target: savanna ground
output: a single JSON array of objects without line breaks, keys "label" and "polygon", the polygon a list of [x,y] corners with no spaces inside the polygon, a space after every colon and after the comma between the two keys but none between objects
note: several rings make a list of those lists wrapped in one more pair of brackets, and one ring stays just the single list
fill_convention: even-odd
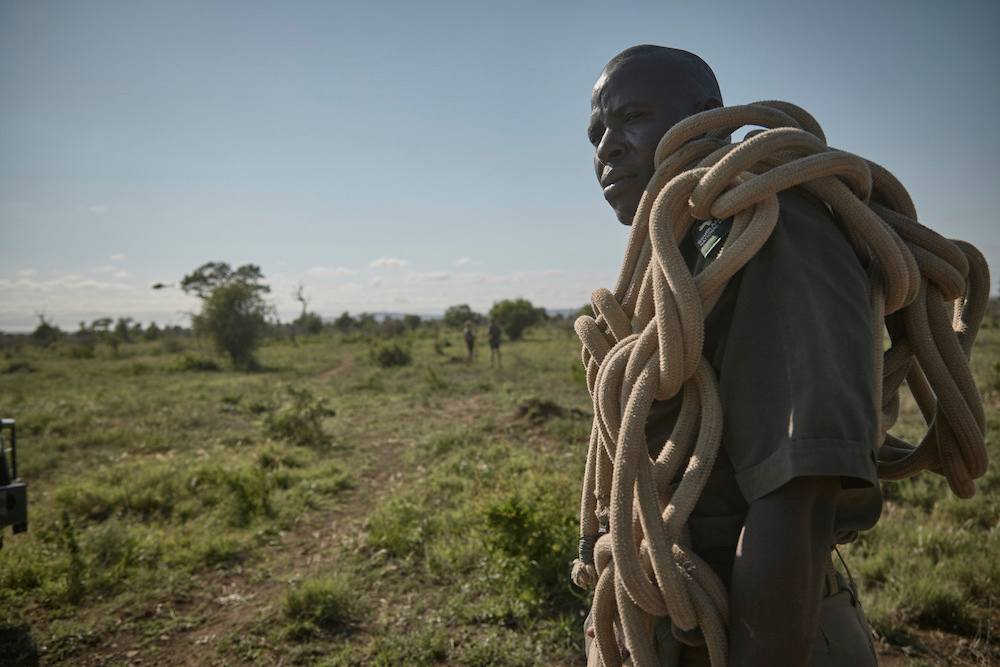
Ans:
[{"label": "savanna ground", "polygon": [[[90,359],[65,342],[46,348],[24,345],[6,349],[0,363],[0,416],[17,421],[20,477],[29,483],[29,532],[6,536],[0,555],[0,665],[583,665],[581,625],[588,598],[569,581],[569,564],[576,551],[578,497],[591,417],[575,336],[568,328],[538,327],[517,343],[503,343],[503,368],[491,369],[484,345],[466,368],[461,333],[423,326],[389,342],[337,335],[268,343],[259,352],[259,372],[233,372],[194,340],[176,339],[98,348]],[[1000,474],[994,464],[970,502],[951,497],[943,480],[927,473],[908,481],[884,484],[886,507],[880,526],[842,551],[861,586],[883,665],[1000,664],[1000,615],[993,609],[1000,599]],[[986,400],[991,459],[1000,455],[1000,328],[984,329],[973,357],[977,380]],[[910,404],[897,430],[912,441],[920,418]],[[381,367],[401,350],[413,358],[408,366]]]}]

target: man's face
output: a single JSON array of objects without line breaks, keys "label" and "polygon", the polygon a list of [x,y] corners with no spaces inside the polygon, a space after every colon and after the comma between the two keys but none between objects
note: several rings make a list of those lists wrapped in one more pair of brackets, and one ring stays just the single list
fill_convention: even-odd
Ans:
[{"label": "man's face", "polygon": [[699,110],[695,97],[681,81],[674,85],[668,68],[654,60],[639,60],[624,65],[609,73],[603,73],[594,87],[588,137],[595,148],[594,162],[596,174],[604,190],[605,198],[614,210],[620,222],[627,225],[631,224],[646,185],[654,173],[653,156],[659,140],[674,124]]}]

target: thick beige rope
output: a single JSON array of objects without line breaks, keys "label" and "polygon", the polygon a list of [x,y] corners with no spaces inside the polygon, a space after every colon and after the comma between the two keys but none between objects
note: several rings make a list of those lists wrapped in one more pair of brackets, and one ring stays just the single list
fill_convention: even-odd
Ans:
[{"label": "thick beige rope", "polygon": [[[875,318],[882,434],[878,476],[899,480],[926,468],[945,475],[952,490],[963,498],[975,493],[973,481],[986,471],[985,415],[967,360],[988,300],[989,278],[984,257],[968,243],[947,240],[918,223],[910,195],[888,171],[859,157],[827,147],[821,127],[808,113],[790,103],[771,101],[707,111],[680,122],[661,139],[654,158],[656,170],[640,202],[615,290],[598,289],[591,298],[597,319],[583,316],[576,323],[595,414],[581,502],[581,559],[574,563],[573,578],[581,586],[596,586],[592,608],[596,647],[590,658],[591,665],[621,665],[616,634],[620,634],[636,665],[657,665],[655,626],[666,616],[680,635],[704,637],[714,666],[727,661],[728,594],[718,577],[692,550],[686,523],[712,468],[720,445],[723,417],[714,372],[702,355],[705,319],[731,277],[747,263],[768,238],[778,220],[777,192],[794,186],[827,203],[861,260],[870,267],[871,305]],[[691,276],[677,246],[696,221],[734,217],[733,226],[717,259],[697,276]],[[684,397],[678,422],[655,462],[648,456],[644,428],[653,399],[667,399],[682,391]],[[898,417],[899,386],[906,380],[929,427],[917,447],[886,433]],[[727,137],[743,126],[758,126],[742,142],[730,143]],[[683,464],[685,469],[676,490],[670,484]],[[881,354],[886,331],[892,344]]]}]

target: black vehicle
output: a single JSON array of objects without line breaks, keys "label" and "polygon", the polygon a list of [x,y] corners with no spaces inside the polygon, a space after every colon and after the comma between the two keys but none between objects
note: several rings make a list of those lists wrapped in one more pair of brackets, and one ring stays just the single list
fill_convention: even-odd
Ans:
[{"label": "black vehicle", "polygon": [[[19,533],[27,530],[27,501],[26,484],[20,481],[17,472],[16,445],[16,428],[14,420],[0,419],[0,529],[9,525],[13,527],[13,533]],[[0,547],[2,547],[2,535],[0,535]],[[5,432],[9,432],[9,437],[5,437]]]}]

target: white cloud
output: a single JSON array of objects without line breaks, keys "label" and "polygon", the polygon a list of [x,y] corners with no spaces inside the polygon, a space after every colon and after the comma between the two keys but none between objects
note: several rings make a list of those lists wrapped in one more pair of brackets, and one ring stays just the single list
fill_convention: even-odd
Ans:
[{"label": "white cloud", "polygon": [[480,265],[482,262],[466,257],[456,260],[455,265],[458,266],[471,266]]},{"label": "white cloud", "polygon": [[324,267],[312,267],[306,271],[307,274],[316,277],[324,278],[328,277],[353,275],[357,273],[357,270],[341,267]]},{"label": "white cloud", "polygon": [[112,255],[108,258],[112,261],[121,261],[125,259],[125,255],[122,253],[116,253]]},{"label": "white cloud", "polygon": [[516,282],[528,281],[540,278],[548,278],[565,276],[566,274],[565,270],[553,269],[545,269],[538,271],[527,271],[515,272],[511,274],[511,279]]},{"label": "white cloud", "polygon": [[380,286],[383,282],[383,281],[382,277],[377,276],[373,278],[372,278],[370,282],[370,286],[375,287],[376,287]]},{"label": "white cloud", "polygon": [[90,279],[85,279],[76,275],[69,275],[50,280],[40,281],[24,278],[14,281],[0,278],[0,289],[37,291],[46,292],[54,292],[67,289],[71,290],[86,289],[133,290],[134,286],[118,283],[107,282]]},{"label": "white cloud", "polygon": [[409,266],[409,263],[405,260],[394,258],[382,257],[372,261],[368,265],[369,268],[403,268]]},{"label": "white cloud", "polygon": [[26,278],[37,275],[37,270],[29,268],[30,269],[22,269],[17,271],[17,275]]},{"label": "white cloud", "polygon": [[416,273],[412,274],[408,277],[411,282],[421,282],[444,281],[449,280],[451,276],[448,272],[442,271],[430,271],[432,272]]},{"label": "white cloud", "polygon": [[81,206],[80,210],[95,214],[101,214],[107,212],[109,209],[107,205],[101,204],[95,204],[88,206]]},{"label": "white cloud", "polygon": [[122,270],[119,271],[115,272],[113,276],[115,280],[126,280],[132,277],[128,271]]},{"label": "white cloud", "polygon": [[91,270],[92,272],[97,273],[111,273],[115,271],[116,267],[109,265],[102,265],[104,266],[97,267]]}]

